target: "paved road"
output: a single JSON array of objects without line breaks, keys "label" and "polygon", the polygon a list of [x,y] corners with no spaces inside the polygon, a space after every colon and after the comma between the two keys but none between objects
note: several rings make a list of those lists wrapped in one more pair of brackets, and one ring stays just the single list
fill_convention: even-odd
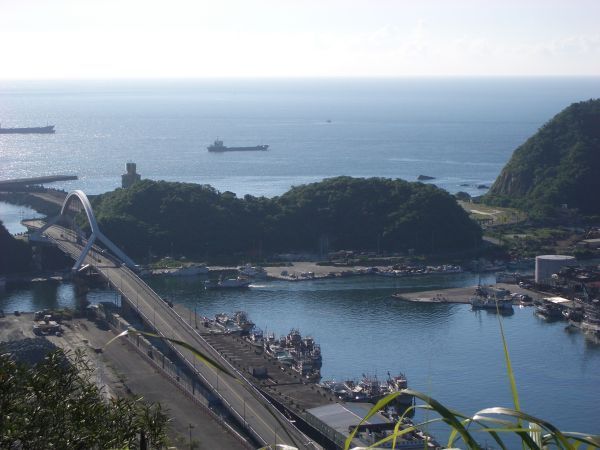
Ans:
[{"label": "paved road", "polygon": [[[235,374],[237,378],[232,378],[197,361],[192,352],[179,347],[175,348],[182,358],[221,398],[223,402],[241,422],[247,424],[247,428],[262,444],[286,444],[301,448],[313,449],[317,447],[278,411],[238,372],[144,282],[132,271],[98,252],[99,248],[93,248],[83,263],[92,265],[126,297],[139,314],[163,336],[184,341],[210,355]],[[48,228],[44,234],[56,243],[60,249],[75,259],[81,254],[82,246],[74,242],[74,234],[66,229],[55,225]]]}]

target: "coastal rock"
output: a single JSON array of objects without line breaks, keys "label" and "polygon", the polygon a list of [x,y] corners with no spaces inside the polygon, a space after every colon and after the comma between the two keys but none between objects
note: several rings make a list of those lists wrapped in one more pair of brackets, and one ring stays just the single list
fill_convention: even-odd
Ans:
[{"label": "coastal rock", "polygon": [[436,178],[434,177],[420,174],[417,178],[417,180],[422,181],[432,180]]}]

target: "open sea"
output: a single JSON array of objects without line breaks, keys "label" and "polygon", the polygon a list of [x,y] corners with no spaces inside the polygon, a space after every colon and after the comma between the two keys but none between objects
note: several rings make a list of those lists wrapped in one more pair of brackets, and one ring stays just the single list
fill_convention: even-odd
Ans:
[{"label": "open sea", "polygon": [[[66,190],[81,189],[93,195],[119,187],[126,161],[135,161],[143,178],[203,183],[241,195],[280,195],[292,186],[338,175],[391,177],[414,180],[421,174],[436,177],[432,182],[451,192],[484,193],[476,186],[491,184],[516,147],[570,103],[600,97],[600,78],[554,78],[472,79],[158,81],[102,82],[0,82],[0,124],[9,127],[55,124],[56,135],[0,135],[0,179],[67,173],[79,175],[80,180],[53,185]],[[376,277],[301,282],[260,282],[246,292],[203,291],[200,280],[152,279],[151,284],[161,294],[207,315],[244,309],[261,328],[281,334],[293,327],[313,335],[324,351],[324,378],[358,378],[364,373],[384,378],[387,373],[406,372],[411,387],[425,392],[460,411],[471,414],[486,406],[512,406],[496,314],[470,311],[466,305],[435,305],[403,303],[389,297],[394,292],[474,285],[478,277],[466,274],[392,280]],[[516,308],[514,316],[502,317],[523,409],[566,430],[600,434],[600,344],[565,328],[564,322],[546,323],[534,315],[531,308]],[[75,305],[72,284],[37,284],[0,294],[0,308],[9,311]],[[205,147],[218,137],[231,146],[270,144],[268,152],[212,154]],[[30,209],[0,204],[0,217],[13,233],[20,231],[19,220],[32,214]],[[93,291],[87,295],[91,302],[114,300],[114,292]]]},{"label": "open sea", "polygon": [[[78,188],[92,195],[119,188],[126,161],[135,161],[143,178],[211,184],[219,190],[244,194],[276,196],[296,185],[340,175],[400,178],[413,181],[421,174],[436,177],[432,182],[452,192],[461,191],[477,194],[485,192],[476,186],[492,184],[514,149],[557,113],[573,102],[600,97],[600,78],[494,78],[416,79],[409,78],[372,80],[298,80],[18,82],[0,81],[0,125],[7,127],[56,125],[56,135],[0,135],[0,180],[63,173],[79,175],[80,180],[53,185],[67,190]],[[210,154],[205,147],[219,137],[229,146],[270,145],[268,152]]]}]

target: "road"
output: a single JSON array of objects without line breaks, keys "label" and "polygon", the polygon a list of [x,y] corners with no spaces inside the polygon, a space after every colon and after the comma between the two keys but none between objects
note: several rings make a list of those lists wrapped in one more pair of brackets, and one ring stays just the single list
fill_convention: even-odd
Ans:
[{"label": "road", "polygon": [[[170,338],[184,341],[207,354],[229,369],[235,379],[198,361],[191,351],[178,347],[173,347],[186,364],[198,374],[238,419],[262,445],[285,444],[304,449],[319,448],[313,443],[268,402],[252,384],[213,348],[142,280],[133,272],[110,257],[101,253],[99,248],[93,247],[83,263],[93,265],[129,302],[157,333]],[[48,228],[44,233],[63,251],[75,259],[81,254],[83,246],[75,242],[74,234],[66,229],[56,225]]]}]

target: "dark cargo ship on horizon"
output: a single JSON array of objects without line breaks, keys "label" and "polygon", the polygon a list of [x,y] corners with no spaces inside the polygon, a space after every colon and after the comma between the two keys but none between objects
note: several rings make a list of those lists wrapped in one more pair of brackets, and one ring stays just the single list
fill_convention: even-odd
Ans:
[{"label": "dark cargo ship on horizon", "polygon": [[36,127],[14,128],[3,128],[0,123],[0,134],[55,134],[54,125],[50,125],[43,127]]},{"label": "dark cargo ship on horizon", "polygon": [[265,151],[268,149],[269,145],[261,145],[249,147],[230,147],[224,146],[223,141],[216,139],[213,144],[208,146],[207,148],[209,152],[217,152],[240,151]]}]

